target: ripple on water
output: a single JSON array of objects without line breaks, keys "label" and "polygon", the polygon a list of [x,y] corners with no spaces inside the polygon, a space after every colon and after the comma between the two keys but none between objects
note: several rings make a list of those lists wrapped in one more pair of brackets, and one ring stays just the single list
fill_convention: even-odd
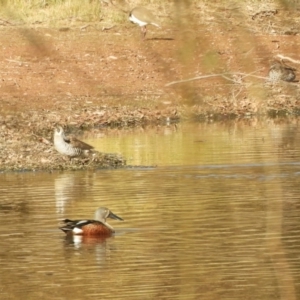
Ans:
[{"label": "ripple on water", "polygon": [[[278,129],[274,138],[271,127],[265,126],[259,131],[245,128],[232,132],[222,125],[212,127],[196,124],[186,126],[182,125],[167,135],[151,131],[120,137],[116,150],[110,148],[108,152],[125,152],[128,157],[139,164],[158,164],[158,168],[54,173],[0,174],[0,280],[0,292],[5,299],[22,299],[25,294],[27,299],[82,299],[100,297],[104,299],[240,299],[244,297],[251,299],[278,299],[283,292],[296,298],[299,244],[299,153],[296,141],[293,149],[281,146],[287,128]],[[116,235],[110,238],[68,238],[57,228],[62,218],[92,218],[95,208],[104,205],[123,218],[124,222],[108,220],[116,230]],[[113,143],[101,140],[103,147],[112,147]],[[204,143],[193,143],[200,138]],[[114,142],[116,138],[106,137]]]}]

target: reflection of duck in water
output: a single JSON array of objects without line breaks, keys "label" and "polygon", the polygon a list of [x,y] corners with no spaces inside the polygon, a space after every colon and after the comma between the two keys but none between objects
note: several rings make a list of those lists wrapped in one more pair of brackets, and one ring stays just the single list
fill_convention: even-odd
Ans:
[{"label": "reflection of duck in water", "polygon": [[64,221],[65,225],[59,228],[67,234],[77,235],[92,236],[108,236],[113,235],[114,231],[113,227],[106,222],[106,218],[110,218],[123,221],[123,219],[113,213],[108,209],[104,207],[99,207],[95,212],[95,220],[73,220],[65,219]]},{"label": "reflection of duck in water", "polygon": [[269,80],[273,82],[275,82],[281,80],[285,81],[290,82],[294,81],[296,77],[295,72],[293,72],[297,70],[286,65],[281,62],[275,61],[271,66],[269,72]]},{"label": "reflection of duck in water", "polygon": [[62,173],[64,174],[60,174],[55,178],[54,185],[55,194],[56,206],[56,212],[59,216],[60,218],[65,215],[65,207],[67,206],[68,202],[72,201],[73,197],[72,197],[75,192],[76,194],[76,188],[75,190],[76,182],[76,178],[74,174],[75,173]]},{"label": "reflection of duck in water", "polygon": [[103,264],[107,261],[106,260],[107,243],[106,245],[107,238],[112,238],[114,237],[106,236],[92,236],[80,235],[66,234],[64,238],[64,243],[67,248],[65,249],[69,249],[70,246],[76,249],[95,250],[96,257],[98,263]]}]

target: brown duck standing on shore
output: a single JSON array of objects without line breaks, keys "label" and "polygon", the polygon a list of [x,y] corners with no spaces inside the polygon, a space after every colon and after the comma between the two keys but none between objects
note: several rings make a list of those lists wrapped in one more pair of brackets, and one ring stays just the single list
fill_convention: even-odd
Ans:
[{"label": "brown duck standing on shore", "polygon": [[295,81],[296,76],[295,71],[297,70],[286,65],[281,62],[277,61],[275,61],[271,66],[269,72],[269,80],[273,82],[276,82],[280,80],[291,82]]},{"label": "brown duck standing on shore", "polygon": [[142,39],[145,39],[146,34],[147,30],[147,25],[149,24],[153,25],[157,27],[160,27],[159,23],[157,19],[153,13],[151,11],[144,7],[136,7],[130,12],[129,16],[129,20],[134,23],[140,26],[141,27]]},{"label": "brown duck standing on shore", "polygon": [[63,129],[60,125],[58,128],[55,128],[54,133],[54,146],[57,151],[63,155],[65,155],[71,158],[81,156],[87,156],[89,153],[94,147],[81,141],[74,137],[70,136],[71,137],[66,137]]}]

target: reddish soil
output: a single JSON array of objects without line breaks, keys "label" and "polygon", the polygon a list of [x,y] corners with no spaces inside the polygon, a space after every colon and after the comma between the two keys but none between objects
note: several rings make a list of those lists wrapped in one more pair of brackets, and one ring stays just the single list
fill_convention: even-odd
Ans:
[{"label": "reddish soil", "polygon": [[[10,109],[22,111],[29,109],[58,109],[66,104],[81,106],[81,103],[76,103],[76,97],[87,103],[115,106],[124,105],[132,105],[138,107],[143,101],[145,107],[154,107],[163,103],[162,99],[176,103],[175,97],[166,96],[166,90],[164,86],[168,81],[169,68],[176,45],[173,40],[149,40],[144,42],[140,39],[138,27],[134,37],[112,31],[98,31],[89,26],[83,31],[72,29],[65,31],[41,28],[33,29],[11,28],[2,28],[0,39],[1,46],[0,53],[0,61],[2,73],[2,80],[0,88],[2,103],[2,110]],[[166,66],[166,60],[170,62]]]},{"label": "reddish soil", "polygon": [[[300,43],[298,35],[256,34],[245,26],[229,12],[221,14],[228,22],[219,24],[215,21],[210,24],[198,25],[198,31],[184,24],[160,30],[154,27],[149,27],[146,41],[141,41],[139,28],[132,25],[118,26],[106,31],[98,30],[92,25],[83,28],[65,28],[57,29],[2,27],[0,38],[0,65],[2,72],[2,81],[0,86],[2,111],[22,111],[30,109],[60,110],[65,107],[74,109],[83,106],[87,109],[96,105],[112,107],[127,106],[138,108],[146,108],[163,110],[168,108],[168,114],[175,113],[174,108],[180,104],[209,105],[225,96],[228,101],[232,101],[235,92],[243,93],[243,97],[239,96],[239,100],[247,98],[258,107],[263,93],[265,99],[269,91],[263,86],[265,80],[252,78],[250,83],[262,85],[256,89],[257,93],[253,93],[253,89],[241,86],[247,83],[238,72],[260,76],[267,76],[270,61],[277,54],[282,54],[296,59]],[[238,74],[232,77],[236,82],[230,81],[218,76],[165,87],[168,82],[199,76],[224,73],[229,72]],[[247,21],[262,28],[271,20],[275,22],[278,13],[262,20],[258,16]],[[234,86],[241,84],[235,91]],[[67,111],[71,118],[72,113]]]}]

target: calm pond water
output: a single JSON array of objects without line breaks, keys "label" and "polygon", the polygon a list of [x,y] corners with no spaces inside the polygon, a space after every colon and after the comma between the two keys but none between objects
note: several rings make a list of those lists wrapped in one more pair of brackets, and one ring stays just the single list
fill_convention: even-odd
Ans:
[{"label": "calm pond water", "polygon": [[[82,172],[0,174],[0,299],[221,299],[300,299],[300,195],[300,131],[297,123],[277,124],[273,121],[258,122],[250,121],[219,124],[183,124],[142,129],[110,130],[95,138],[88,133],[84,140],[95,145],[99,151],[123,153],[130,165],[157,165],[157,168],[139,168],[124,170],[101,170]],[[65,240],[65,234],[57,228],[62,218],[92,218],[95,208],[104,205],[123,218],[125,222],[109,221],[116,230],[116,236],[106,239]]]}]

